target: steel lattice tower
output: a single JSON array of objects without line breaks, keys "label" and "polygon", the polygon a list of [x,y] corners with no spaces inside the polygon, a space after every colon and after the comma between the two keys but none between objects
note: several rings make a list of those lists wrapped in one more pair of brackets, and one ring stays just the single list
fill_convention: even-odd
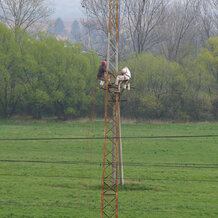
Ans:
[{"label": "steel lattice tower", "polygon": [[120,133],[119,128],[119,94],[117,90],[109,86],[109,72],[115,73],[115,75],[118,75],[118,53],[119,31],[119,0],[109,0],[109,13],[108,36],[107,64],[107,75],[105,95],[105,113],[104,136],[103,164],[102,181],[101,204],[101,218],[105,217],[110,218],[114,217],[118,218],[118,162]]}]

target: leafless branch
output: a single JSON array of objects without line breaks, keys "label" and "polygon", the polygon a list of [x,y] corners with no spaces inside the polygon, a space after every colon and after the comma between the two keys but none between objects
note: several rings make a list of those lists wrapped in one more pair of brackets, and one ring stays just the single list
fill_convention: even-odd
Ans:
[{"label": "leafless branch", "polygon": [[6,22],[9,27],[12,28],[16,26],[17,26],[23,29],[27,29],[34,24],[45,19],[50,16],[53,12],[53,9],[49,6],[48,5],[45,0],[0,0],[0,19],[4,22]]}]

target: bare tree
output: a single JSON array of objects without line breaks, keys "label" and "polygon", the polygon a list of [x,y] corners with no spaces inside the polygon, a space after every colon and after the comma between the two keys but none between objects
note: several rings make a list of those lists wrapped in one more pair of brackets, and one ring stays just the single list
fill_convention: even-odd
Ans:
[{"label": "bare tree", "polygon": [[163,27],[163,31],[165,32],[165,37],[166,39],[163,44],[162,48],[165,55],[168,59],[173,60],[177,60],[182,57],[185,57],[189,51],[190,45],[195,39],[197,35],[199,26],[198,19],[200,12],[201,0],[181,0],[172,3],[168,10],[168,15],[169,13],[168,19],[166,23]]},{"label": "bare tree", "polygon": [[81,3],[84,9],[88,19],[84,19],[82,23],[84,27],[84,31],[83,35],[82,40],[88,42],[87,44],[89,48],[95,49],[99,54],[101,56],[105,59],[107,48],[107,43],[106,43],[108,31],[108,26],[109,8],[109,4],[105,3],[105,0],[82,0]]},{"label": "bare tree", "polygon": [[[217,35],[218,25],[217,23],[218,19],[218,0],[202,0],[201,12],[200,27],[200,32],[202,39],[202,44],[208,39],[213,36],[216,35]],[[217,6],[216,4],[217,1]]]},{"label": "bare tree", "polygon": [[[120,24],[120,50],[122,57],[133,51],[138,54],[151,49],[152,52],[164,54],[169,60],[179,61],[191,54],[196,54],[203,45],[206,39],[218,34],[218,0],[122,0]],[[108,11],[109,7],[104,0],[83,0],[83,5],[89,18],[83,23],[95,37],[90,37],[90,41],[98,43],[98,48],[105,53],[106,49],[106,41],[108,22]],[[101,36],[100,40],[97,36]]]},{"label": "bare tree", "polygon": [[15,28],[13,27],[17,26],[23,29],[27,29],[30,27],[34,24],[40,21],[45,19],[52,14],[53,10],[53,9],[49,7],[45,0],[0,0],[0,19],[7,24],[10,28]]},{"label": "bare tree", "polygon": [[156,44],[161,42],[163,38],[159,31],[159,30],[165,21],[166,15],[166,7],[169,1],[165,0],[124,0],[124,14],[127,18],[127,23],[126,27],[130,34],[134,51],[134,52],[139,53],[151,48]]},{"label": "bare tree", "polygon": [[211,9],[213,16],[214,20],[213,18],[215,29],[216,27],[216,35],[218,31],[218,0],[211,0],[212,2],[212,11]]},{"label": "bare tree", "polygon": [[109,8],[109,4],[107,4],[106,5],[105,0],[83,0],[82,3],[83,8],[85,8],[86,12],[87,15],[89,20],[88,21],[86,24],[89,26],[91,26],[94,30],[103,31],[107,36],[108,28],[108,24]]},{"label": "bare tree", "polygon": [[[162,37],[159,33],[158,30],[165,20],[165,11],[168,0],[122,0],[120,7],[121,7],[120,14],[120,33],[121,55],[129,51],[133,51],[139,53],[151,48],[155,45],[161,41]],[[105,4],[105,0],[83,0],[82,4],[85,9],[88,16],[88,21],[84,22],[85,26],[94,31],[95,32],[103,32],[106,37],[107,35],[109,4]]]},{"label": "bare tree", "polygon": [[207,39],[211,36],[212,26],[213,26],[212,23],[213,23],[212,20],[212,14],[210,14],[209,1],[203,1],[202,4],[201,14],[200,18],[202,19],[200,19],[202,26],[201,24],[201,28],[203,32],[203,42],[206,38]]},{"label": "bare tree", "polygon": [[218,9],[218,0],[212,0],[213,6],[214,6],[217,11]]}]

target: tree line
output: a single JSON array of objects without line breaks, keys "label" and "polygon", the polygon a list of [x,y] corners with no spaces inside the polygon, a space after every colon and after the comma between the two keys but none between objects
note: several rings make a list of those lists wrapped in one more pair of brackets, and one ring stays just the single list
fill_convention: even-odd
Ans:
[{"label": "tree line", "polygon": [[[176,61],[182,63],[183,59],[188,55],[193,55],[197,56],[199,50],[203,47],[205,42],[210,38],[218,35],[218,0],[145,0],[122,0],[120,8],[120,54],[122,58],[127,58],[127,54],[134,52],[136,54],[151,51],[153,54],[162,55],[169,60]],[[83,24],[85,28],[80,41],[89,42],[85,44],[98,51],[101,56],[106,56],[107,44],[108,15],[109,5],[105,5],[105,0],[83,0],[82,3],[87,16],[87,20],[84,20]]]},{"label": "tree line", "polygon": [[124,64],[128,66],[132,70],[134,77],[132,82],[135,88],[128,94],[125,95],[129,102],[127,105],[123,105],[122,109],[126,117],[149,119],[186,120],[217,120],[218,116],[218,38],[214,37],[209,39],[205,44],[205,46],[199,53],[197,57],[189,56],[186,60],[183,65],[176,62],[167,60],[164,56],[154,55],[151,53],[142,53],[137,56],[130,57]]},{"label": "tree line", "polygon": [[[218,115],[218,51],[217,0],[185,0],[179,1],[157,0],[140,1],[136,0],[124,0],[121,7],[120,30],[120,68],[128,65],[133,75],[131,83],[134,88],[129,92],[125,92],[123,98],[128,101],[121,104],[122,113],[126,118],[147,119],[194,120],[216,120]],[[83,3],[89,19],[83,22],[83,33],[79,33],[78,23],[73,24],[79,44],[74,44],[68,41],[59,41],[48,32],[33,34],[32,30],[35,22],[48,16],[51,12],[48,6],[42,7],[44,0],[37,0],[35,4],[31,4],[32,0],[28,0],[26,5],[22,0],[19,4],[9,4],[15,0],[0,1],[0,19],[4,22],[0,24],[0,117],[7,118],[16,115],[27,115],[34,118],[53,117],[64,119],[84,117],[88,117],[90,113],[97,72],[101,57],[106,58],[106,42],[108,6],[106,8],[103,0],[84,0]],[[104,92],[98,88],[96,102],[96,115],[101,118],[104,114]],[[14,11],[20,11],[20,16],[30,6],[36,13],[31,24],[32,13],[30,17],[25,13],[21,17],[12,11],[15,6]],[[60,21],[56,24],[57,30],[63,28]],[[6,7],[9,11],[4,13]]]},{"label": "tree line", "polygon": [[0,24],[0,115],[5,118],[15,115],[29,115],[35,118],[41,118],[41,116],[55,116],[61,118],[72,118],[86,116],[89,112],[89,107],[91,100],[90,94],[95,84],[93,78],[95,81],[96,72],[99,62],[98,56],[94,51],[82,52],[82,45],[74,45],[66,41],[65,42],[59,41],[42,33],[32,36],[18,28],[16,28],[12,31],[2,24]]},{"label": "tree line", "polygon": [[[8,118],[15,115],[27,115],[35,118],[48,117],[57,117],[63,119],[84,117],[88,117],[90,113],[97,72],[100,61],[98,54],[92,50],[84,52],[81,44],[73,44],[67,41],[59,41],[45,33],[40,33],[35,35],[31,35],[24,31],[18,28],[11,30],[3,24],[0,24],[0,116],[4,118]],[[149,52],[145,52],[138,55],[132,54],[125,60],[120,62],[120,67],[128,66],[132,72],[133,76],[131,82],[134,87],[131,91],[124,94],[123,98],[129,100],[122,104],[122,113],[126,118],[149,119],[197,120],[213,120],[217,119],[218,113],[218,37],[211,37],[205,44],[204,48],[200,50],[197,57],[191,55],[186,57],[182,64],[175,61],[171,61],[162,55],[156,55]],[[96,103],[96,112],[97,116],[102,117],[104,113],[104,91],[98,89]]]}]

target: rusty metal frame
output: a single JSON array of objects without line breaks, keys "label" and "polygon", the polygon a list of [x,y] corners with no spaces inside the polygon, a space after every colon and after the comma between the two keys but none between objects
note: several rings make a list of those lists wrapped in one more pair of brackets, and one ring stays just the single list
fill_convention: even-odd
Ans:
[{"label": "rusty metal frame", "polygon": [[118,155],[119,151],[118,147],[119,141],[119,95],[117,89],[111,88],[109,84],[109,72],[115,73],[115,75],[118,75],[118,52],[119,30],[119,0],[109,0],[109,13],[108,36],[107,64],[106,86],[105,95],[105,110],[104,133],[103,161],[102,180],[101,203],[101,209],[100,218],[111,218],[115,217],[118,218],[118,161],[119,157]]}]

